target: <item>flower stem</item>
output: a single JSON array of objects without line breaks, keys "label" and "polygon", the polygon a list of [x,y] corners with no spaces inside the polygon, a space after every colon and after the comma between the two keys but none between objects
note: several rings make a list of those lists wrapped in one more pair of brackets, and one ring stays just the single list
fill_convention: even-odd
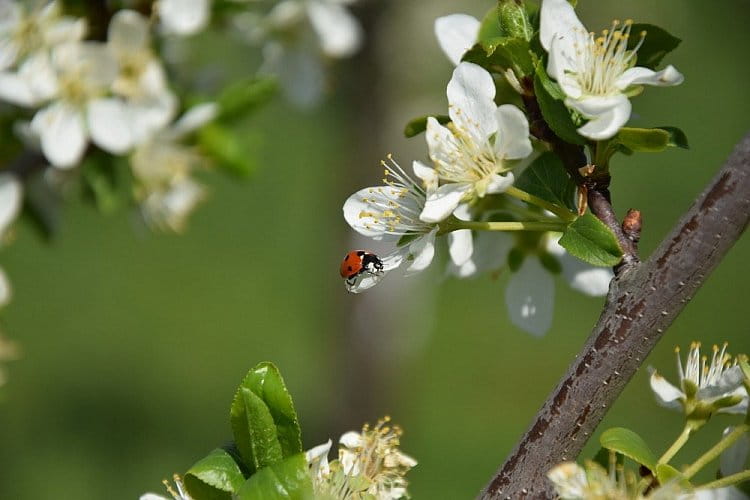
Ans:
[{"label": "flower stem", "polygon": [[561,222],[544,222],[532,221],[510,222],[486,222],[464,221],[452,221],[446,229],[446,232],[462,229],[466,229],[488,231],[548,231],[563,232],[566,228],[568,224]]},{"label": "flower stem", "polygon": [[505,194],[525,202],[536,205],[553,213],[566,222],[571,222],[577,218],[577,215],[565,208],[556,205],[549,202],[524,191],[513,186],[506,189]]},{"label": "flower stem", "polygon": [[726,435],[715,445],[684,470],[683,474],[686,479],[689,479],[709,463],[715,459],[725,450],[733,444],[745,433],[750,430],[750,426],[745,423],[734,428],[730,433]]},{"label": "flower stem", "polygon": [[750,470],[745,470],[722,478],[699,486],[699,488],[704,489],[711,489],[720,488],[732,485],[737,484],[750,479]]},{"label": "flower stem", "polygon": [[683,446],[688,440],[692,431],[692,426],[686,425],[681,433],[670,447],[662,456],[658,461],[658,464],[667,464],[676,454]]}]

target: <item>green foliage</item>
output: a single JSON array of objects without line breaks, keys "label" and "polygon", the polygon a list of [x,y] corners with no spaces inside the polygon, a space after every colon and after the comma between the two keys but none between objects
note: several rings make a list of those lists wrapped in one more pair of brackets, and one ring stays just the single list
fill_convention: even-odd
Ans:
[{"label": "green foliage", "polygon": [[428,115],[416,118],[415,118],[408,122],[404,129],[404,135],[408,138],[414,137],[425,131],[427,126],[427,121],[430,116],[434,117],[440,124],[446,124],[451,121],[450,117],[446,115]]},{"label": "green foliage", "polygon": [[688,149],[688,145],[687,138],[683,131],[675,127],[643,128],[622,127],[612,142],[612,146],[616,146],[619,150],[629,154],[633,152],[661,152],[670,147],[679,147],[684,149]]},{"label": "green foliage", "polygon": [[569,225],[559,242],[570,254],[584,261],[596,266],[610,267],[619,263],[623,257],[623,252],[615,236],[610,229],[588,211]]},{"label": "green foliage", "polygon": [[262,469],[248,479],[237,493],[237,499],[242,500],[311,500],[313,496],[312,484],[304,454],[300,453]]},{"label": "green foliage", "polygon": [[504,29],[500,21],[498,6],[495,6],[490,8],[481,21],[477,39],[478,43],[483,43],[495,39],[508,36],[509,34]]},{"label": "green foliage", "polygon": [[542,62],[537,65],[534,80],[534,91],[541,111],[544,119],[555,134],[565,141],[574,144],[582,145],[586,142],[584,138],[578,134],[577,130],[578,126],[573,122],[570,112],[563,102],[564,95],[559,87],[556,83],[551,81],[544,68]]},{"label": "green foliage", "polygon": [[228,453],[221,449],[216,449],[192,466],[185,475],[185,483],[192,496],[199,498],[230,498],[232,493],[237,492],[245,481],[244,477],[238,465]]},{"label": "green foliage", "polygon": [[530,40],[533,34],[533,30],[529,18],[528,14],[522,3],[520,4],[513,0],[500,0],[498,7],[498,12],[501,29],[504,32],[510,37]]},{"label": "green foliage", "polygon": [[291,397],[278,370],[272,363],[264,362],[259,364],[248,372],[236,392],[230,410],[230,422],[239,456],[233,455],[222,449],[215,449],[189,469],[185,476],[185,484],[193,498],[197,500],[221,500],[233,498],[248,499],[307,499],[312,497],[312,485],[302,447],[301,433]]},{"label": "green foliage", "polygon": [[97,209],[104,214],[111,214],[129,201],[131,181],[129,174],[129,169],[126,158],[114,157],[98,150],[86,156],[81,165],[81,178],[83,183],[84,195],[94,202]]},{"label": "green foliage", "polygon": [[255,171],[257,165],[255,160],[256,156],[255,148],[252,140],[234,129],[215,122],[204,125],[198,132],[198,139],[201,149],[216,161],[218,165],[233,174],[245,177]]},{"label": "green foliage", "polygon": [[649,24],[636,23],[632,25],[631,31],[631,35],[628,41],[628,49],[632,49],[640,42],[640,34],[645,31],[646,33],[645,39],[637,53],[637,60],[636,65],[656,69],[663,58],[681,43],[682,40],[672,35],[662,28]]},{"label": "green foliage", "polygon": [[573,211],[577,210],[575,204],[576,185],[568,175],[559,157],[551,152],[545,152],[533,161],[523,172],[514,184],[517,188],[561,207],[567,208]]},{"label": "green foliage", "polygon": [[653,471],[656,467],[657,459],[644,440],[638,434],[628,429],[619,427],[606,430],[600,437],[600,443],[603,448],[614,451],[623,455],[648,468]]},{"label": "green foliage", "polygon": [[[530,34],[530,24],[527,16],[523,8],[501,6],[490,10],[481,23],[477,44],[466,53],[462,60],[477,64],[492,72],[501,73],[508,69],[513,69],[518,76],[530,75],[535,71],[529,44]],[[499,17],[502,9],[504,14],[503,23]]]},{"label": "green foliage", "polygon": [[226,87],[217,98],[217,102],[219,109],[218,119],[222,121],[227,121],[236,119],[245,116],[259,106],[267,102],[276,95],[278,89],[278,85],[275,78],[269,77],[252,77],[236,81]]},{"label": "green foliage", "polygon": [[668,464],[659,463],[655,468],[655,473],[657,478],[662,485],[672,481],[678,482],[684,489],[692,489],[690,482],[686,479],[680,471]]}]

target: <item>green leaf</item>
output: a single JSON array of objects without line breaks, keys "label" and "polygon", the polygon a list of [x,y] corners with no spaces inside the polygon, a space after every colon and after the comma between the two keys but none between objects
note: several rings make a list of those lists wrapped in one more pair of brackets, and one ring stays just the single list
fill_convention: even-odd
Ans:
[{"label": "green leaf", "polygon": [[668,132],[670,136],[668,145],[674,147],[685,149],[689,149],[689,145],[687,137],[685,133],[680,129],[676,127],[670,126],[659,126],[658,129],[664,130]]},{"label": "green leaf", "polygon": [[534,80],[534,91],[544,119],[555,134],[568,143],[583,145],[587,141],[576,132],[578,127],[573,121],[569,111],[562,100],[558,100],[549,89],[554,87],[545,70],[540,62],[537,68]]},{"label": "green leaf", "polygon": [[185,485],[193,498],[204,500],[222,499],[227,500],[231,499],[231,493],[238,491],[245,481],[239,467],[232,457],[225,451],[221,449],[215,449],[210,454],[193,465],[184,476]]},{"label": "green leaf", "polygon": [[481,21],[477,39],[478,43],[483,44],[488,41],[496,38],[509,36],[507,32],[503,30],[500,22],[498,6],[493,6],[485,15]]},{"label": "green leaf", "polygon": [[569,225],[559,242],[570,254],[584,261],[596,266],[610,267],[619,263],[623,257],[623,252],[614,234],[602,222],[588,211]]},{"label": "green leaf", "polygon": [[641,33],[645,31],[646,33],[645,39],[638,51],[636,65],[656,69],[664,56],[676,48],[681,43],[681,39],[675,37],[663,29],[655,25],[640,23],[632,24],[631,30],[631,34],[628,41],[628,49],[632,50],[641,41]]},{"label": "green leaf", "polygon": [[520,76],[532,74],[534,69],[530,51],[529,42],[523,39],[515,38],[500,37],[476,44],[463,56],[462,61],[471,62],[481,66],[491,72],[501,73],[511,67]]},{"label": "green leaf", "polygon": [[621,145],[634,152],[659,152],[663,151],[669,146],[670,134],[665,130],[654,128],[638,128],[622,127],[618,133],[615,140]]},{"label": "green leaf", "polygon": [[658,464],[655,468],[656,476],[660,484],[666,484],[673,481],[677,482],[684,491],[693,491],[693,486],[684,476],[679,470],[667,464]]},{"label": "green leaf", "polygon": [[533,161],[523,172],[513,185],[524,191],[561,207],[576,211],[575,198],[577,187],[568,175],[559,157],[552,152],[545,152]]},{"label": "green leaf", "polygon": [[653,453],[643,439],[637,433],[625,428],[612,428],[605,431],[600,437],[600,443],[602,447],[619,453],[652,470],[655,470],[657,460]]},{"label": "green leaf", "polygon": [[246,481],[237,493],[237,499],[242,500],[313,500],[313,494],[312,484],[304,454],[301,453],[290,457],[281,462],[260,469]]},{"label": "green leaf", "polygon": [[275,78],[267,77],[253,77],[234,82],[223,89],[217,100],[219,108],[219,114],[218,118],[225,121],[232,120],[245,116],[254,109],[268,101],[276,94],[278,87]]},{"label": "green leaf", "polygon": [[272,363],[264,362],[250,370],[237,390],[230,411],[230,418],[236,445],[247,467],[252,471],[260,467],[302,451],[301,431],[291,397],[278,370]]},{"label": "green leaf", "polygon": [[451,121],[450,117],[446,115],[428,115],[413,119],[406,124],[404,131],[404,135],[408,138],[410,138],[418,135],[425,131],[427,126],[427,121],[430,116],[434,117],[439,123],[445,125]]},{"label": "green leaf", "polygon": [[237,131],[215,122],[207,124],[198,130],[198,140],[203,151],[209,155],[223,168],[236,175],[243,177],[250,175],[256,168],[256,144],[254,144],[253,137],[245,135],[241,136]]},{"label": "green leaf", "polygon": [[526,10],[522,2],[517,2],[514,0],[501,0],[498,7],[501,30],[505,32],[509,37],[518,38],[529,41],[534,33]]}]

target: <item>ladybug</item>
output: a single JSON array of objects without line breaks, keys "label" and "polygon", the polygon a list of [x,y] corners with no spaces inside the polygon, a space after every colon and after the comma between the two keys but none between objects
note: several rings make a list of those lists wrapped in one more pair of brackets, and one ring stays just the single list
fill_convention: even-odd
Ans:
[{"label": "ladybug", "polygon": [[346,254],[340,266],[340,276],[345,279],[347,285],[354,286],[357,278],[363,274],[379,275],[383,272],[384,266],[382,261],[376,254],[363,250],[353,250]]}]

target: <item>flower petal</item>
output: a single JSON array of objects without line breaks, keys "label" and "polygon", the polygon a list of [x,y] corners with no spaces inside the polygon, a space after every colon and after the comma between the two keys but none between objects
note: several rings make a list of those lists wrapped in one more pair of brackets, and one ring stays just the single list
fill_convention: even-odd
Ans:
[{"label": "flower petal", "polygon": [[[722,478],[745,470],[745,465],[750,447],[750,438],[744,433],[735,443],[721,453],[720,458],[720,470]],[[729,427],[724,430],[723,435],[725,436],[733,431],[734,427]]]},{"label": "flower petal", "polygon": [[88,138],[82,114],[76,109],[62,102],[56,102],[36,113],[31,123],[31,129],[40,136],[42,151],[51,164],[57,167],[64,168],[72,167],[80,161],[86,146]]},{"label": "flower petal", "polygon": [[147,20],[139,13],[132,10],[124,9],[116,12],[110,22],[108,29],[108,43],[112,45],[116,50],[133,51],[147,49],[149,44],[149,28]]},{"label": "flower petal", "polygon": [[586,29],[578,18],[572,5],[566,0],[543,0],[540,10],[540,40],[544,49],[549,50],[552,40],[555,35],[564,35],[576,31],[587,33]]},{"label": "flower petal", "polygon": [[21,106],[32,107],[36,102],[36,98],[32,90],[30,83],[19,74],[15,72],[5,71],[0,72],[0,100]]},{"label": "flower petal", "polygon": [[351,431],[345,433],[341,436],[338,443],[348,448],[358,448],[362,446],[362,437],[359,432]]},{"label": "flower petal", "polygon": [[133,135],[131,131],[131,123],[127,108],[124,102],[115,98],[100,98],[90,102],[87,108],[87,116],[90,132],[93,142],[106,151],[115,154],[122,154],[128,151],[133,145]]},{"label": "flower petal", "polygon": [[601,97],[588,97],[578,100],[566,99],[566,105],[578,111],[590,120],[587,124],[576,130],[583,136],[595,140],[603,140],[613,137],[628,120],[631,112],[631,105],[627,97],[621,93],[615,96]]},{"label": "flower petal", "polygon": [[422,271],[428,267],[432,261],[435,253],[435,239],[438,228],[437,227],[430,232],[418,238],[409,245],[409,253],[413,260],[406,270],[407,274],[413,274]]},{"label": "flower petal", "polygon": [[546,244],[546,248],[549,253],[557,257],[562,267],[563,276],[572,288],[585,294],[591,296],[603,296],[607,294],[609,289],[609,285],[614,275],[610,268],[594,267],[570,255],[558,242],[559,236],[549,237]]},{"label": "flower petal", "polygon": [[564,462],[551,469],[547,474],[548,479],[555,485],[555,489],[559,496],[564,499],[573,499],[584,498],[589,489],[586,470],[575,462]]},{"label": "flower petal", "polygon": [[437,18],[434,25],[434,29],[439,45],[451,62],[455,65],[459,64],[463,55],[474,45],[477,39],[480,27],[480,22],[472,16],[465,14],[453,14],[446,16]]},{"label": "flower petal", "polygon": [[2,268],[0,268],[0,308],[6,306],[10,301],[12,297],[12,288],[9,280],[6,274]]},{"label": "flower petal", "polygon": [[675,68],[671,64],[663,70],[656,72],[648,68],[642,67],[634,67],[627,70],[616,80],[615,84],[619,89],[624,90],[631,85],[675,86],[681,84],[684,80],[684,76]]},{"label": "flower petal", "polygon": [[165,32],[183,36],[191,35],[197,33],[205,28],[208,24],[210,15],[209,0],[159,0],[158,9],[158,13]]},{"label": "flower petal", "polygon": [[530,257],[525,260],[520,269],[511,275],[505,294],[506,302],[512,323],[535,336],[542,336],[551,328],[554,304],[554,282],[551,274],[544,269],[537,258]]},{"label": "flower petal", "polygon": [[492,175],[486,189],[486,194],[494,194],[501,193],[507,190],[514,182],[514,176],[512,172],[508,172],[504,175],[494,174]]},{"label": "flower petal", "polygon": [[308,5],[308,11],[311,23],[320,40],[322,51],[330,57],[341,58],[349,56],[356,52],[361,45],[363,36],[361,26],[354,16],[343,6],[317,1],[310,1]]},{"label": "flower petal", "polygon": [[413,171],[416,177],[423,181],[425,190],[428,195],[434,192],[438,189],[439,177],[436,171],[432,168],[427,166],[421,162],[417,161],[413,161]]},{"label": "flower petal", "polygon": [[682,405],[680,400],[685,398],[685,394],[656,372],[658,371],[651,369],[650,386],[655,395],[658,404],[669,409],[682,410]]},{"label": "flower petal", "polygon": [[177,122],[176,121],[171,130],[171,137],[175,139],[181,138],[194,131],[216,118],[218,111],[218,107],[214,102],[209,102],[194,106],[186,111]]},{"label": "flower petal", "polygon": [[467,262],[471,258],[473,251],[473,239],[471,230],[467,229],[454,231],[448,234],[449,253],[453,262],[456,266],[461,266]]},{"label": "flower petal", "polygon": [[495,141],[495,150],[501,158],[510,159],[519,159],[524,158],[531,154],[533,148],[529,136],[529,125],[525,114],[517,107],[511,104],[508,104],[499,106],[496,112],[496,117],[498,125],[497,135]]},{"label": "flower petal", "polygon": [[[381,185],[374,187],[369,187],[359,190],[348,198],[343,205],[343,212],[345,220],[354,230],[363,235],[380,241],[387,234],[385,225],[372,225],[367,221],[371,219],[363,215],[373,211],[373,208],[368,200],[373,191],[382,189]],[[388,191],[385,191],[386,196]]]},{"label": "flower petal", "polygon": [[0,239],[4,235],[10,225],[16,218],[20,212],[23,193],[22,185],[18,178],[13,174],[4,172],[0,173]]},{"label": "flower petal", "polygon": [[476,144],[480,145],[485,143],[491,135],[497,131],[498,124],[495,116],[497,108],[494,102],[496,90],[492,76],[483,68],[473,63],[463,62],[457,66],[447,87],[447,96],[449,104],[449,114],[454,126],[473,137]]},{"label": "flower petal", "polygon": [[472,191],[472,186],[467,183],[450,183],[439,187],[435,192],[428,196],[423,210],[420,216],[420,220],[429,223],[437,223],[449,217],[457,207],[466,193]]},{"label": "flower petal", "polygon": [[440,124],[434,117],[428,117],[425,136],[427,141],[430,159],[437,165],[443,164],[450,165],[455,161],[454,159],[462,155],[461,147],[450,129]]},{"label": "flower petal", "polygon": [[576,45],[589,43],[584,36],[579,36],[578,31],[572,31],[564,35],[558,34],[552,38],[549,50],[549,55],[547,67],[547,72],[549,76],[558,81],[566,94],[573,98],[579,98],[582,94],[582,90],[580,85],[574,75],[578,71],[577,62],[574,57],[577,51]]}]

